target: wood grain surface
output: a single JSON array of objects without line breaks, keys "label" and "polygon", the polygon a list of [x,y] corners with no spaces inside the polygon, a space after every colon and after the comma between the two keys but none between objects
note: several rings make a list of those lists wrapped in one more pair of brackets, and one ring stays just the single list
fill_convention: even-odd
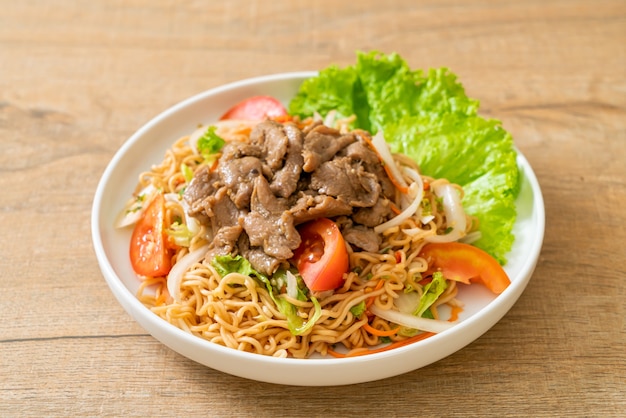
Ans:
[{"label": "wood grain surface", "polygon": [[[0,304],[0,416],[608,416],[626,415],[626,5],[625,1],[451,1],[225,1],[16,1],[0,0]],[[483,115],[501,119],[538,175],[546,206],[546,237],[536,272],[521,298],[501,321],[475,342],[437,363],[397,377],[356,385],[321,388],[290,387],[249,381],[203,367],[166,348],[136,324],[115,300],[101,275],[91,243],[90,210],[98,180],[114,153],[137,128],[166,108],[200,91],[247,77],[354,63],[356,50],[398,51],[414,68],[449,67],[457,74],[471,96],[480,99]]]}]

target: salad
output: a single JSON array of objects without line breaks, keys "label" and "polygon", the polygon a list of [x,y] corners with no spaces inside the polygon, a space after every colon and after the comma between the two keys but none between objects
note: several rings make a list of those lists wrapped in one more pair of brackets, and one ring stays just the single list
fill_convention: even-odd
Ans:
[{"label": "salad", "polygon": [[451,328],[464,304],[456,298],[459,287],[479,283],[498,295],[511,283],[502,268],[512,244],[519,176],[512,139],[499,122],[478,116],[478,102],[467,97],[453,74],[447,70],[413,71],[397,54],[359,53],[355,65],[344,68],[330,67],[304,82],[287,107],[270,96],[254,96],[226,110],[220,120],[173,141],[162,162],[141,174],[136,191],[117,220],[117,226],[133,228],[129,249],[130,262],[142,283],[138,296],[155,314],[198,337],[239,350],[281,357],[308,357],[315,353],[340,357],[367,354],[408,344]]}]

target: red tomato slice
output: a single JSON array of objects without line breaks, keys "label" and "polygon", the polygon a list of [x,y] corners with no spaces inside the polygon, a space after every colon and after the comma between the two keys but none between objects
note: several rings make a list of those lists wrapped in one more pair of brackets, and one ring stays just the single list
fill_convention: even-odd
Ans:
[{"label": "red tomato slice", "polygon": [[293,261],[308,288],[313,291],[333,290],[341,286],[344,280],[343,275],[348,271],[349,265],[348,254],[343,236],[334,222],[326,218],[321,218],[302,225],[298,230],[302,239],[301,245],[294,253]]},{"label": "red tomato slice", "polygon": [[465,283],[478,282],[483,284],[494,293],[499,294],[509,286],[510,280],[502,267],[494,258],[484,251],[472,245],[455,242],[448,243],[432,243],[425,245],[421,251],[420,256],[426,259],[429,263],[429,273],[440,270],[445,278]]},{"label": "red tomato slice", "polygon": [[131,264],[134,270],[138,275],[154,277],[163,276],[169,273],[171,266],[171,255],[166,245],[167,239],[164,230],[164,222],[165,204],[163,196],[158,193],[147,208],[141,219],[136,224],[131,237],[130,248],[130,256]]},{"label": "red tomato slice", "polygon": [[255,120],[262,120],[266,118],[274,118],[287,115],[287,111],[280,101],[270,96],[256,96],[247,99],[234,106],[221,116],[220,120],[232,119]]}]

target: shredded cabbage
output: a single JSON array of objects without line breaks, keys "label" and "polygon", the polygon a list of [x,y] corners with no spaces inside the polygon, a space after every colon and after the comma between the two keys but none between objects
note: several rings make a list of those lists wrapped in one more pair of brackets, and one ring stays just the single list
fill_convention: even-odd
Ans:
[{"label": "shredded cabbage", "polygon": [[[269,278],[265,275],[255,270],[250,263],[250,262],[240,255],[235,256],[229,255],[217,256],[210,262],[216,270],[222,277],[229,273],[234,272],[253,277],[266,286],[271,298],[277,306],[280,312],[286,316],[290,332],[295,335],[301,335],[314,326],[315,322],[321,317],[321,306],[315,297],[311,297],[310,299],[314,306],[314,312],[312,316],[306,320],[299,316],[297,311],[297,307],[284,298],[278,295]],[[286,274],[286,270],[278,270],[273,277],[285,275],[282,281],[287,282],[291,280]]]}]

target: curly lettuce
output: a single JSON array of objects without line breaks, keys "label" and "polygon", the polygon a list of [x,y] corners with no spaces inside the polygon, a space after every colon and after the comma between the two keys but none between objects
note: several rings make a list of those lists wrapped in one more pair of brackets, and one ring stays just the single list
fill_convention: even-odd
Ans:
[{"label": "curly lettuce", "polygon": [[498,120],[486,119],[478,115],[479,102],[467,96],[463,87],[455,75],[446,68],[413,71],[397,53],[385,54],[374,51],[368,53],[358,52],[356,65],[341,68],[332,66],[319,72],[317,76],[304,81],[289,107],[291,114],[307,117],[317,112],[324,115],[333,110],[340,117],[357,116],[351,127],[365,129],[373,133],[382,130],[392,151],[407,154],[418,163],[423,174],[446,179],[463,187],[465,191],[463,202],[466,211],[479,219],[481,238],[473,244],[486,251],[504,265],[514,239],[512,230],[516,217],[515,199],[519,191],[519,172],[512,138]]}]

